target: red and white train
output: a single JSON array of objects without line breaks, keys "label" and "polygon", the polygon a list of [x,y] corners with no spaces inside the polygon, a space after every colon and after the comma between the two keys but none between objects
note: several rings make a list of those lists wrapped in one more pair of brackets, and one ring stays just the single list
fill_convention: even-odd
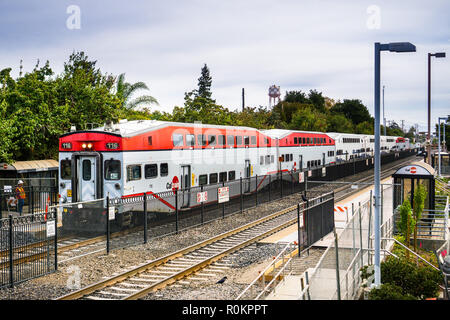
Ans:
[{"label": "red and white train", "polygon": [[[61,203],[70,203],[83,202],[106,197],[122,199],[141,195],[145,192],[160,200],[153,211],[162,212],[172,212],[175,204],[159,197],[158,193],[172,190],[173,183],[179,183],[181,189],[232,181],[256,176],[260,177],[258,188],[264,187],[267,183],[267,175],[286,171],[316,168],[341,161],[373,155],[374,137],[369,135],[311,132],[275,129],[271,130],[260,130],[248,127],[206,125],[149,120],[129,121],[123,120],[116,124],[110,124],[93,130],[69,132],[60,137],[59,147],[60,177],[59,193]],[[382,152],[408,149],[409,145],[405,139],[398,137],[382,137]],[[192,195],[183,195],[180,199],[179,207],[188,207],[196,205]],[[240,193],[238,183],[236,188],[230,187],[230,197]],[[255,187],[248,183],[245,187],[248,192],[254,191]]]}]

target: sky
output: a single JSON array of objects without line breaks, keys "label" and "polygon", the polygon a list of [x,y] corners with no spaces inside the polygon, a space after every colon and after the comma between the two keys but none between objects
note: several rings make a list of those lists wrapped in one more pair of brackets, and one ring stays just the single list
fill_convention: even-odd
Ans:
[{"label": "sky", "polygon": [[[418,48],[416,53],[399,53],[381,52],[381,85],[385,87],[385,117],[400,124],[403,119],[405,130],[417,123],[421,132],[427,129],[427,53],[444,52],[450,53],[450,0],[389,0],[385,1],[345,0],[240,0],[129,1],[0,0],[0,69],[11,67],[13,76],[18,76],[20,60],[23,60],[24,72],[31,71],[39,58],[42,63],[48,60],[55,74],[62,72],[64,63],[73,51],[84,51],[103,72],[115,75],[125,73],[125,80],[131,83],[143,81],[150,87],[150,92],[141,92],[155,97],[161,104],[150,109],[170,112],[176,106],[183,106],[184,93],[196,89],[202,66],[207,63],[211,73],[213,97],[217,103],[233,110],[240,109],[242,104],[242,88],[246,88],[246,106],[269,106],[268,88],[274,84],[281,86],[282,97],[289,90],[318,90],[325,96],[335,100],[360,99],[374,116],[374,43],[411,42]],[[445,59],[432,58],[432,122],[450,114],[450,55]]]}]

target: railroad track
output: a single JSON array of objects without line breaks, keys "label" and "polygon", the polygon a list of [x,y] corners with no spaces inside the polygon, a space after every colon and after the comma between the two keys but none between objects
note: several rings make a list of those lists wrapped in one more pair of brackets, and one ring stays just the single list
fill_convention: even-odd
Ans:
[{"label": "railroad track", "polygon": [[[79,299],[102,300],[111,299],[132,300],[141,298],[152,292],[156,291],[190,276],[194,276],[210,266],[209,274],[214,275],[220,273],[225,266],[220,260],[231,254],[249,246],[254,243],[297,222],[297,206],[293,206],[222,234],[183,249],[158,259],[146,263],[142,265],[59,298],[57,300],[68,300]],[[205,272],[199,275],[205,277]]]}]

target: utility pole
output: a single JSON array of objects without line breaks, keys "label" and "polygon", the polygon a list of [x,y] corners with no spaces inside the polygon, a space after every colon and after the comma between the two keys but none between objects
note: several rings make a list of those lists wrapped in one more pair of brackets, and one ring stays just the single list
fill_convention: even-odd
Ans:
[{"label": "utility pole", "polygon": [[401,120],[402,124],[402,130],[404,133],[404,121],[406,120]]},{"label": "utility pole", "polygon": [[385,87],[383,84],[383,120],[384,132],[384,136],[387,136],[386,122],[385,113]]},{"label": "utility pole", "polygon": [[242,112],[244,112],[245,106],[245,90],[246,89],[242,88]]}]

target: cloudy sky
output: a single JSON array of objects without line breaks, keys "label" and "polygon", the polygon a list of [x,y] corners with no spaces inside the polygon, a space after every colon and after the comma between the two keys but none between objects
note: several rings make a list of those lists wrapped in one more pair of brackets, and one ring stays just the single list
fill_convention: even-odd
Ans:
[{"label": "cloudy sky", "polygon": [[[369,0],[281,0],[277,1],[261,0],[201,0],[129,1],[0,0],[0,69],[12,67],[14,76],[18,75],[19,63],[22,58],[25,71],[31,71],[37,60],[48,60],[56,74],[62,71],[64,63],[73,51],[84,51],[105,72],[117,75],[125,72],[127,82],[145,81],[150,88],[150,94],[158,99],[160,106],[152,108],[169,112],[177,105],[183,105],[184,93],[196,88],[201,68],[205,63],[209,66],[213,80],[213,97],[218,103],[233,110],[241,107],[241,89],[246,89],[246,104],[251,106],[268,105],[268,88],[273,84],[279,85],[282,91],[316,89],[332,99],[361,99],[373,116],[374,58],[374,41],[382,43],[408,41],[416,45],[417,53],[382,53],[381,63],[382,85],[385,85],[386,118],[400,123],[404,119],[406,128],[417,123],[423,131],[427,125],[427,53],[444,51],[450,55],[450,2],[446,0]],[[450,114],[450,56],[445,59],[432,59],[432,120],[437,123],[437,118]]]}]

